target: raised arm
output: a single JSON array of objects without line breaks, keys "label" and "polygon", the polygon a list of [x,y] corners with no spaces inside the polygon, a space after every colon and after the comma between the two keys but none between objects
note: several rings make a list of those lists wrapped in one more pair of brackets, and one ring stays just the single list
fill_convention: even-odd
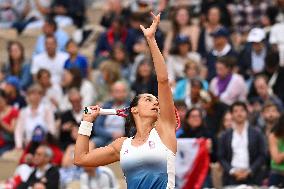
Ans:
[{"label": "raised arm", "polygon": [[83,119],[80,126],[78,136],[76,140],[75,150],[74,157],[74,164],[79,166],[94,167],[100,166],[112,163],[118,161],[119,161],[119,153],[123,142],[125,138],[119,138],[109,145],[108,146],[99,148],[89,151],[89,137],[91,133],[91,130],[93,123],[98,115],[99,115],[99,111],[100,107],[99,106],[95,106],[91,108],[93,109],[93,114],[84,114]]},{"label": "raised arm", "polygon": [[157,43],[155,39],[155,33],[157,28],[160,21],[160,14],[156,16],[152,13],[153,21],[150,27],[146,29],[141,25],[140,26],[148,43],[153,60],[158,82],[158,95],[160,111],[160,121],[162,122],[163,126],[166,125],[166,128],[175,129],[176,127],[176,120],[175,115],[174,104],[171,89],[169,83],[167,68],[165,62],[165,61],[158,47]]}]

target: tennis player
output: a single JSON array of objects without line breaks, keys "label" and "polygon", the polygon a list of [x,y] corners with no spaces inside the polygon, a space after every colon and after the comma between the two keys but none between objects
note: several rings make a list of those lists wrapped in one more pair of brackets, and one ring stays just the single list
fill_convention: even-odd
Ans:
[{"label": "tennis player", "polygon": [[95,106],[89,107],[93,110],[91,114],[85,114],[79,128],[79,135],[76,141],[74,163],[79,166],[100,166],[119,161],[129,189],[172,189],[175,185],[175,155],[177,147],[177,143],[175,134],[176,128],[176,117],[174,104],[168,79],[168,75],[164,59],[157,45],[155,38],[155,33],[160,21],[160,14],[156,16],[152,13],[153,21],[150,27],[146,29],[142,26],[140,26],[148,43],[152,56],[157,77],[158,85],[158,99],[154,96],[150,94],[141,94],[135,97],[131,103],[129,109],[129,114],[127,118],[127,130],[134,135],[129,138],[125,137],[119,138],[107,146],[99,148],[89,151],[89,137],[91,134],[93,123],[99,114],[100,106]]}]

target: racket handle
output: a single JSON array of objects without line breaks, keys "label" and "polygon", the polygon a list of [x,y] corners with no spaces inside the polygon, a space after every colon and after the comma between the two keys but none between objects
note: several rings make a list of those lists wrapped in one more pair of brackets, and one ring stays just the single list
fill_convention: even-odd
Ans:
[{"label": "racket handle", "polygon": [[[99,114],[102,115],[116,115],[117,113],[118,112],[114,109],[102,109],[101,107]],[[85,107],[84,112],[86,114],[91,114],[92,113],[92,109],[89,107]]]}]

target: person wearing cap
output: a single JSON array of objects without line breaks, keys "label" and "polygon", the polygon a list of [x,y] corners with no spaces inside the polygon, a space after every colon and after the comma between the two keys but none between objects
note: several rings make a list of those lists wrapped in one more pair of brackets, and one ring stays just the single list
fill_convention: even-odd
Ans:
[{"label": "person wearing cap", "polygon": [[175,84],[175,82],[185,77],[185,75],[184,71],[185,65],[188,60],[191,60],[198,63],[198,65],[201,61],[201,57],[197,52],[193,52],[191,48],[191,42],[189,37],[187,36],[182,35],[178,35],[175,40],[175,47],[173,50],[172,54],[168,57],[167,61],[167,65],[168,69],[169,79],[172,84]]},{"label": "person wearing cap", "polygon": [[208,69],[208,75],[207,79],[210,81],[216,74],[215,64],[218,57],[229,56],[237,58],[237,54],[230,43],[230,38],[229,40],[230,35],[229,31],[224,27],[220,27],[220,28],[213,32],[211,35],[213,38],[213,48],[209,53],[207,56],[207,60],[206,62]]},{"label": "person wearing cap", "polygon": [[247,43],[245,47],[241,52],[238,60],[240,67],[240,73],[246,78],[244,79],[248,79],[253,75],[254,75],[263,71],[265,66],[265,59],[267,52],[269,48],[268,44],[266,42],[266,36],[265,31],[261,28],[253,28],[249,33],[247,39]]},{"label": "person wearing cap", "polygon": [[25,98],[21,95],[20,91],[21,89],[20,85],[20,81],[19,81],[18,77],[14,76],[8,76],[5,80],[3,87],[3,89],[5,92],[7,96],[8,102],[8,104],[13,106],[14,107],[18,109],[20,109],[26,106],[26,102]]}]

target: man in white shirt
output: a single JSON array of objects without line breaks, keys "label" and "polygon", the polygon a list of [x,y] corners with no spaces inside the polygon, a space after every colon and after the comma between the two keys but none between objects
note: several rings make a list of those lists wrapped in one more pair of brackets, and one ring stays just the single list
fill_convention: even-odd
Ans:
[{"label": "man in white shirt", "polygon": [[231,107],[231,111],[233,122],[233,128],[224,132],[221,136],[219,140],[218,157],[221,164],[224,170],[223,183],[225,186],[232,185],[246,184],[253,185],[260,185],[262,180],[261,176],[261,169],[264,164],[266,151],[264,142],[264,138],[261,132],[250,126],[248,122],[248,111],[245,103],[241,102],[235,102]]},{"label": "man in white shirt", "polygon": [[51,74],[51,79],[52,83],[59,84],[60,84],[61,78],[63,74],[65,61],[68,59],[68,54],[63,52],[60,52],[56,50],[57,44],[55,37],[52,35],[48,36],[46,36],[45,44],[46,52],[44,52],[35,56],[34,57],[32,61],[31,73],[35,76],[40,69],[44,69],[48,70]]}]

